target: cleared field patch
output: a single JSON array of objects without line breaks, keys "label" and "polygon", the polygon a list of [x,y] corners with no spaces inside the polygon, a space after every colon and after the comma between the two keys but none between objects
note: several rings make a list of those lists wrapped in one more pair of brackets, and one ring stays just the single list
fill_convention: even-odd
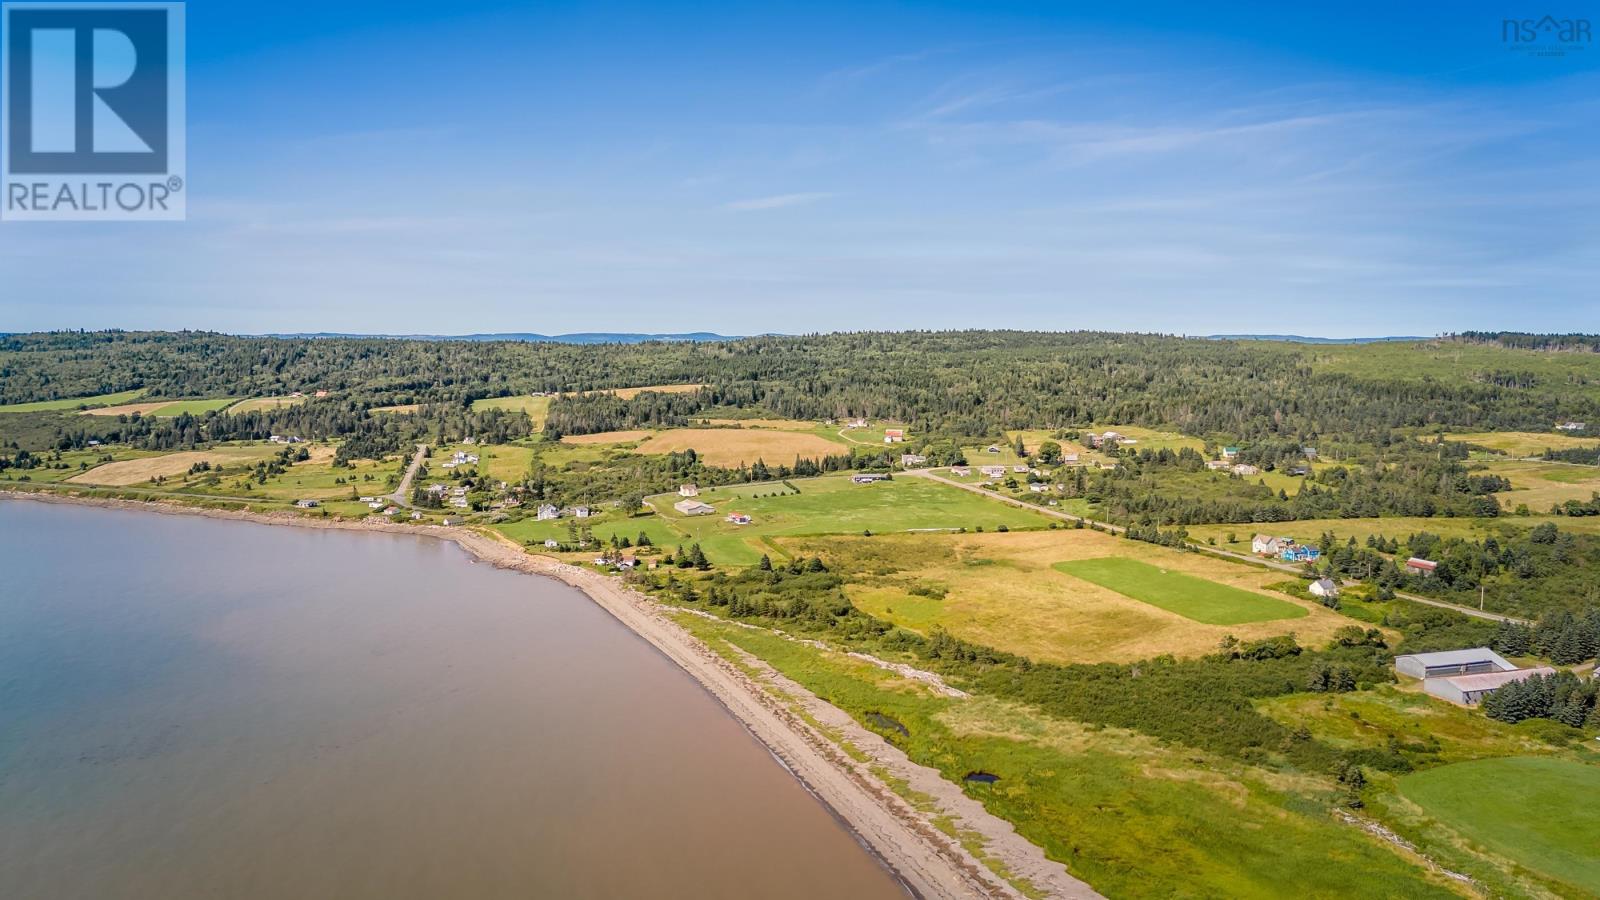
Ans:
[{"label": "cleared field patch", "polygon": [[191,415],[197,415],[216,410],[220,410],[230,406],[237,402],[236,398],[182,400],[169,402],[148,414],[160,417],[174,417],[187,413]]},{"label": "cleared field patch", "polygon": [[1565,463],[1518,461],[1493,461],[1486,464],[1489,471],[1509,479],[1513,486],[1512,490],[1495,494],[1496,498],[1509,510],[1525,503],[1532,512],[1548,512],[1551,506],[1570,500],[1586,501],[1600,490],[1600,467]]},{"label": "cleared field patch", "polygon": [[1057,562],[1054,569],[1205,624],[1234,625],[1303,617],[1308,614],[1304,608],[1286,601],[1224,585],[1123,557]]},{"label": "cleared field patch", "polygon": [[1406,775],[1397,781],[1400,794],[1473,842],[1527,867],[1591,893],[1600,893],[1600,853],[1596,853],[1596,835],[1600,833],[1600,808],[1593,801],[1600,793],[1600,767],[1568,760],[1531,757],[1513,757],[1465,762]]},{"label": "cleared field patch", "polygon": [[369,411],[375,413],[400,414],[413,414],[421,410],[423,405],[418,403],[411,404],[402,404],[379,407],[373,407]]},{"label": "cleared field patch", "polygon": [[125,404],[134,400],[145,393],[142,388],[127,391],[84,397],[4,405],[0,405],[0,413],[12,412],[67,411],[75,410],[85,407]]},{"label": "cleared field patch", "polygon": [[103,416],[113,416],[138,414],[142,416],[152,414],[157,410],[169,405],[171,401],[163,400],[159,401],[126,403],[116,405],[86,409],[82,411],[80,415]]},{"label": "cleared field patch", "polygon": [[1136,450],[1150,449],[1154,451],[1164,449],[1177,450],[1184,447],[1188,447],[1198,452],[1203,451],[1204,441],[1199,438],[1137,426],[1112,424],[1095,426],[1086,430],[1098,433],[1109,430],[1117,432],[1127,438],[1133,439],[1134,443],[1124,445],[1125,449]]},{"label": "cleared field patch", "polygon": [[815,434],[772,430],[719,428],[715,429],[673,429],[655,434],[638,447],[638,452],[645,454],[663,454],[693,449],[708,464],[725,467],[753,464],[759,460],[772,464],[788,464],[798,457],[815,458],[841,453],[840,444]]},{"label": "cleared field patch", "polygon": [[520,395],[516,396],[478,399],[472,403],[472,411],[481,411],[489,409],[498,409],[510,411],[522,411],[530,417],[534,431],[541,430],[547,416],[551,398],[547,396]]},{"label": "cleared field patch", "polygon": [[1254,523],[1186,526],[1192,538],[1202,544],[1211,539],[1221,548],[1249,554],[1253,533],[1262,532],[1275,536],[1289,536],[1303,543],[1315,544],[1323,532],[1330,532],[1341,542],[1353,537],[1362,545],[1369,536],[1377,535],[1402,540],[1413,533],[1428,532],[1444,537],[1480,538],[1504,526],[1531,527],[1545,518],[1503,517],[1492,519],[1429,517],[1385,517],[1381,518],[1323,519],[1267,523]]},{"label": "cleared field patch", "polygon": [[672,384],[606,389],[595,391],[590,393],[610,393],[624,400],[631,399],[642,393],[647,392],[671,394],[676,393],[689,393],[697,391],[706,386],[700,383],[687,383],[683,384]]},{"label": "cleared field patch", "polygon": [[229,414],[238,414],[250,412],[270,410],[294,405],[304,401],[305,397],[280,396],[278,397],[263,397],[241,400],[226,409]]},{"label": "cleared field patch", "polygon": [[1559,450],[1585,447],[1600,449],[1600,443],[1592,438],[1579,438],[1564,434],[1529,432],[1479,432],[1470,433],[1446,434],[1447,440],[1470,443],[1502,451],[1513,457],[1528,457],[1541,455],[1545,449]]},{"label": "cleared field patch", "polygon": [[[1186,658],[1214,652],[1225,635],[1251,641],[1291,633],[1305,646],[1321,646],[1352,620],[1321,606],[1266,592],[1266,585],[1284,581],[1283,574],[1127,540],[1085,528],[1005,533],[845,536],[822,539],[779,537],[772,539],[790,555],[820,555],[838,571],[852,573],[846,591],[858,608],[925,635],[936,625],[960,638],[1048,662],[1128,662],[1167,653]],[[1208,625],[1057,571],[1051,564],[1060,560],[1095,559],[1115,555],[1147,560],[1164,568],[1301,608],[1304,616],[1234,625]]]},{"label": "cleared field patch", "polygon": [[117,486],[128,486],[146,483],[153,478],[169,478],[185,475],[192,466],[201,462],[225,466],[251,462],[272,456],[279,448],[272,445],[223,447],[202,451],[186,451],[162,455],[106,463],[67,479],[71,483]]},{"label": "cleared field patch", "polygon": [[813,431],[825,426],[821,426],[816,422],[786,419],[756,418],[711,418],[704,421],[711,425],[788,431]]}]

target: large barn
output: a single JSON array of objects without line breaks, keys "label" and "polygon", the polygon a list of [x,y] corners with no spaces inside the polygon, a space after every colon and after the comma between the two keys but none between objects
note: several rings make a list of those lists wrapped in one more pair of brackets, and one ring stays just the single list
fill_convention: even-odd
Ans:
[{"label": "large barn", "polygon": [[1397,656],[1393,664],[1398,673],[1417,678],[1428,679],[1443,677],[1514,671],[1517,667],[1487,647]]},{"label": "large barn", "polygon": [[1521,681],[1536,675],[1554,675],[1556,670],[1550,667],[1536,667],[1527,669],[1490,672],[1449,677],[1430,678],[1423,683],[1424,691],[1431,695],[1453,702],[1466,705],[1476,705],[1487,695],[1509,683]]}]

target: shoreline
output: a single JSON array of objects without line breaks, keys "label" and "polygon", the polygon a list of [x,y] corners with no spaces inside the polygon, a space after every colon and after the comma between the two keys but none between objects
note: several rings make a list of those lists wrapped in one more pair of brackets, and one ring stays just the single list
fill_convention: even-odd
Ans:
[{"label": "shoreline", "polygon": [[[0,500],[17,499],[249,522],[259,524],[426,537],[455,543],[473,559],[501,568],[554,579],[579,591],[680,668],[718,702],[914,896],[934,900],[974,897],[1018,899],[1025,895],[989,869],[956,841],[934,827],[930,816],[916,810],[750,676],[666,616],[652,599],[613,577],[528,552],[507,538],[463,527],[310,517],[293,513],[201,508],[179,503],[76,496],[52,491],[0,490]],[[956,786],[898,753],[886,754],[872,746],[873,755],[897,777],[937,790],[942,813],[958,815],[962,828],[979,832],[990,844],[985,852],[1050,896],[1095,897],[1099,895],[1014,832],[1014,826],[988,813]],[[783,692],[794,697],[813,716],[831,711],[830,728],[855,722],[796,683],[783,679]],[[871,733],[862,728],[851,733],[854,745],[873,744]],[[783,678],[763,667],[764,681]]]}]

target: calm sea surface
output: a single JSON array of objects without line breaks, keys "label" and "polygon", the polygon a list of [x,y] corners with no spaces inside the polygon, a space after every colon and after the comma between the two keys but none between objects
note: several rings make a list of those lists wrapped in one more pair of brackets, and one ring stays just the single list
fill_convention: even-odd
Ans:
[{"label": "calm sea surface", "polygon": [[904,897],[890,875],[697,684],[578,592],[556,582],[477,565],[454,545],[416,538],[308,530],[126,511],[0,500],[0,897],[7,898],[701,898]]}]

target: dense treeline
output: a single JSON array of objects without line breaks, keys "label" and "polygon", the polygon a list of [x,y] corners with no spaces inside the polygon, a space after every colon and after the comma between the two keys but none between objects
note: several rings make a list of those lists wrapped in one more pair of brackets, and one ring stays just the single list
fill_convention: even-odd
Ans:
[{"label": "dense treeline", "polygon": [[[817,419],[857,416],[904,421],[920,432],[957,436],[987,435],[1006,428],[1059,428],[1101,421],[1167,427],[1198,435],[1226,435],[1248,440],[1311,440],[1324,433],[1376,438],[1394,428],[1434,426],[1543,430],[1562,415],[1600,420],[1600,403],[1556,378],[1502,379],[1489,372],[1456,380],[1404,378],[1383,369],[1355,371],[1318,365],[1320,349],[1279,343],[1217,341],[1134,334],[979,331],[840,334],[754,338],[709,344],[671,343],[616,345],[363,339],[277,339],[194,333],[73,332],[0,338],[0,403],[67,398],[143,387],[151,396],[268,396],[324,389],[363,408],[404,403],[443,403],[463,407],[478,398],[538,392],[570,392],[552,404],[551,420],[558,433],[610,430],[644,424],[666,424],[719,407],[760,408],[782,417]],[[701,393],[625,401],[605,395],[569,393],[658,383],[705,383]],[[1499,367],[1508,373],[1536,367],[1536,360],[1516,360]]]}]

